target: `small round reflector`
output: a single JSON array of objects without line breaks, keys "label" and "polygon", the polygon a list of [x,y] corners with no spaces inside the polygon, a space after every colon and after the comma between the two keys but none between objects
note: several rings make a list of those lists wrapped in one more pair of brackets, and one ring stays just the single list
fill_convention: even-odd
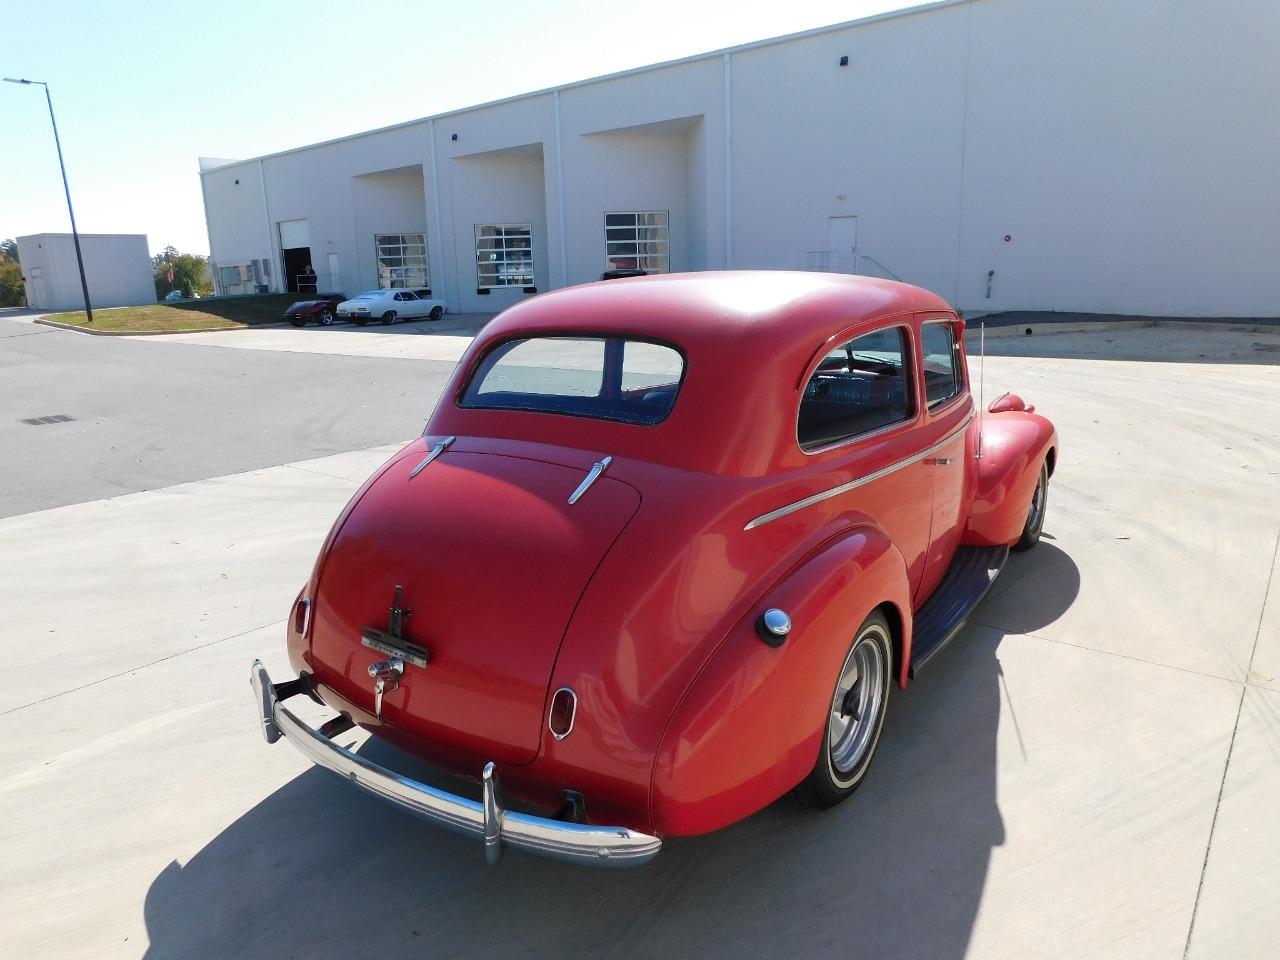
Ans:
[{"label": "small round reflector", "polygon": [[569,735],[572,730],[576,716],[577,700],[575,692],[566,686],[557,690],[553,696],[548,719],[548,728],[556,740],[562,740]]}]

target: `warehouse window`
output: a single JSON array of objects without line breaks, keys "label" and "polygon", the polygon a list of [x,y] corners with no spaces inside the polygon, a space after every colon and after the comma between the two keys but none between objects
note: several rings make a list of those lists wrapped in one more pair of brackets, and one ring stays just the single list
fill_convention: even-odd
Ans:
[{"label": "warehouse window", "polygon": [[527,287],[535,285],[530,224],[490,224],[475,226],[477,273],[477,287],[482,288],[509,286]]},{"label": "warehouse window", "polygon": [[400,289],[421,288],[430,287],[426,250],[425,235],[421,233],[383,234],[375,236],[379,288],[384,289]]},{"label": "warehouse window", "polygon": [[666,273],[670,271],[669,216],[668,211],[605,212],[605,254],[606,270],[639,270],[648,273]]}]

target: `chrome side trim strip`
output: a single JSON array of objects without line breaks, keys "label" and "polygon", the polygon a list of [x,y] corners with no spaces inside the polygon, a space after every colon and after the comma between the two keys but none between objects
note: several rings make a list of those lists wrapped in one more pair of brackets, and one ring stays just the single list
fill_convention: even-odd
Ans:
[{"label": "chrome side trim strip", "polygon": [[584,479],[568,499],[568,504],[573,505],[585,494],[612,462],[612,456],[607,456],[595,463]]},{"label": "chrome side trim strip", "polygon": [[450,435],[435,445],[427,455],[414,468],[409,475],[408,479],[412,479],[418,475],[422,470],[445,451],[457,438]]},{"label": "chrome side trim strip", "polygon": [[889,475],[899,470],[925,459],[955,440],[955,438],[966,430],[974,418],[971,414],[958,428],[942,440],[923,450],[909,457],[861,477],[784,506],[753,519],[744,526],[744,531],[753,529],[800,510],[835,497]]},{"label": "chrome side trim strip", "polygon": [[618,868],[641,866],[657,855],[662,845],[662,839],[621,826],[596,826],[556,820],[503,809],[500,787],[492,764],[487,764],[482,779],[482,800],[478,801],[446,792],[374,763],[338,745],[325,731],[312,728],[285,707],[260,660],[251,666],[251,683],[258,701],[261,728],[269,743],[282,736],[314,763],[331,771],[358,787],[439,826],[483,842],[487,862],[494,863],[507,846],[540,856],[586,866]]}]

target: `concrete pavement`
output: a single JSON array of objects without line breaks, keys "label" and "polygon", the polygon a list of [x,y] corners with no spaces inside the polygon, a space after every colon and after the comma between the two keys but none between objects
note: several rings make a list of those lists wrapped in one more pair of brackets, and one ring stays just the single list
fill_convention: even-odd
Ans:
[{"label": "concrete pavement", "polygon": [[[283,619],[333,515],[395,444],[0,519],[0,649],[11,668],[0,680],[0,938],[16,957],[553,956],[1183,957],[1269,957],[1280,935],[1280,826],[1271,812],[1280,780],[1280,432],[1264,411],[1280,409],[1280,336],[1135,330],[1005,340],[986,360],[987,397],[1011,388],[1055,420],[1064,439],[1042,545],[1015,558],[965,631],[904,693],[895,689],[877,766],[855,799],[823,815],[782,802],[719,835],[670,842],[648,869],[616,874],[588,872],[512,854],[491,871],[476,845],[426,827],[308,766],[286,743],[267,748],[255,727],[245,673],[253,656],[283,672]],[[408,769],[421,769],[377,743],[361,752]]]}]

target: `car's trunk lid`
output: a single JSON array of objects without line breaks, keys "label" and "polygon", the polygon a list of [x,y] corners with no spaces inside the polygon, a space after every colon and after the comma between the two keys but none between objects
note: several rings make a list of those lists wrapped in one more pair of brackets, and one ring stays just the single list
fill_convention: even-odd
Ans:
[{"label": "car's trunk lid", "polygon": [[369,630],[389,632],[392,606],[413,611],[402,617],[401,647],[426,649],[426,667],[407,664],[398,689],[384,695],[382,721],[430,741],[501,762],[526,763],[538,754],[549,678],[569,619],[595,569],[639,506],[640,496],[630,484],[601,476],[575,505],[566,501],[586,475],[579,467],[509,455],[449,450],[411,477],[422,457],[401,458],[369,489],[338,532],[325,559],[317,594],[311,650],[316,677],[358,707],[374,712],[374,683],[367,668],[388,654],[361,640]]}]

